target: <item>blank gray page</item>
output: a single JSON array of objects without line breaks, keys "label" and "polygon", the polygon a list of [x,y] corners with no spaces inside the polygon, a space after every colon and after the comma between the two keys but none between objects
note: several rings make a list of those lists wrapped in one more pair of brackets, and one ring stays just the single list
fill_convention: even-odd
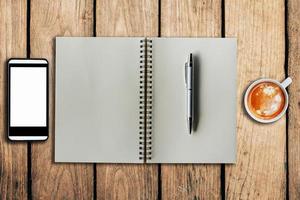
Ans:
[{"label": "blank gray page", "polygon": [[[152,147],[152,158],[151,163],[234,163],[236,160],[236,39],[226,38],[227,39],[215,38],[153,38],[153,115],[152,122],[153,126]],[[187,127],[185,94],[184,69],[184,64],[186,61],[189,53],[193,53],[195,57],[196,74],[195,85],[196,94],[195,98],[196,102],[195,113],[195,125],[193,134],[189,135]]]},{"label": "blank gray page", "polygon": [[68,38],[60,37],[56,39],[56,77],[55,130],[55,162],[88,162],[139,163],[139,128],[139,72],[140,50],[139,43],[142,38]]}]

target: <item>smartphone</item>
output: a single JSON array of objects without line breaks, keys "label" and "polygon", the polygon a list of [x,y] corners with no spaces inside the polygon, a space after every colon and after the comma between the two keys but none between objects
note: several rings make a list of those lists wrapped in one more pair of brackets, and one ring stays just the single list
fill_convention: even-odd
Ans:
[{"label": "smartphone", "polygon": [[47,140],[49,128],[48,115],[48,61],[45,59],[15,59],[13,58],[7,61],[7,105],[8,139],[12,141],[22,141],[43,140]]}]

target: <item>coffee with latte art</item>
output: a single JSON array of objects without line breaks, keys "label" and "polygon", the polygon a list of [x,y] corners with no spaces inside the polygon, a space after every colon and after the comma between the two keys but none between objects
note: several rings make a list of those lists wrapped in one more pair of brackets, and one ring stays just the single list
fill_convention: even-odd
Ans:
[{"label": "coffee with latte art", "polygon": [[270,82],[261,82],[252,88],[248,96],[248,105],[251,112],[253,114],[257,117],[265,120],[272,119],[279,115],[283,110],[285,105],[285,96],[282,90],[277,84]]}]

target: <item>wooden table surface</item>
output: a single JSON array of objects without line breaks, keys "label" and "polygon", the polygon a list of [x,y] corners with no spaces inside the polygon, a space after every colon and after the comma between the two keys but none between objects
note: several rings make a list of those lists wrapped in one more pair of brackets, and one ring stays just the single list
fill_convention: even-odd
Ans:
[{"label": "wooden table surface", "polygon": [[[0,0],[0,87],[0,129],[1,133],[0,148],[0,199],[126,199],[130,200],[149,199],[191,199],[195,200],[210,199],[300,199],[300,44],[300,0]],[[182,164],[172,165],[96,164],[54,164],[54,75],[55,69],[54,42],[56,36],[152,36],[171,37],[175,36],[196,37],[238,37],[237,138],[237,161],[235,165]],[[11,143],[6,140],[5,113],[6,60],[11,57],[46,57],[50,64],[50,137],[46,143]],[[281,80],[288,76],[293,77],[293,83],[289,88],[290,100],[288,114],[275,123],[267,125],[256,124],[246,116],[241,103],[243,92],[250,82],[261,77],[266,77]]]}]

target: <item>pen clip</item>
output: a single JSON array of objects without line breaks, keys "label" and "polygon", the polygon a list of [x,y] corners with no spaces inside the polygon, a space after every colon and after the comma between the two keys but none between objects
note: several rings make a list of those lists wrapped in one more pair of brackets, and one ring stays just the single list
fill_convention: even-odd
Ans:
[{"label": "pen clip", "polygon": [[186,62],[185,65],[185,83],[187,86],[187,74],[188,62]]}]

